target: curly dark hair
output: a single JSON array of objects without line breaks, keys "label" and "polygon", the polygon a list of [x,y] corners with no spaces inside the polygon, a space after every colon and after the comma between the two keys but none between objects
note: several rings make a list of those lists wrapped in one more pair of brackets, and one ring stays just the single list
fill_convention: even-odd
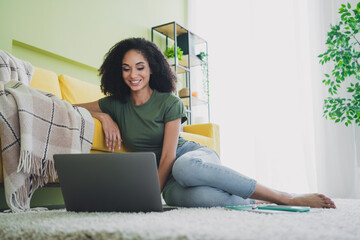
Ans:
[{"label": "curly dark hair", "polygon": [[114,97],[125,103],[130,95],[130,89],[126,84],[122,76],[122,62],[125,54],[130,50],[134,50],[139,51],[148,62],[152,73],[149,82],[150,88],[155,89],[160,92],[174,92],[176,89],[176,84],[177,80],[175,75],[172,71],[165,57],[159,48],[153,43],[142,38],[130,38],[121,41],[114,45],[104,57],[104,61],[99,70],[99,75],[101,78],[101,90],[105,95]]}]

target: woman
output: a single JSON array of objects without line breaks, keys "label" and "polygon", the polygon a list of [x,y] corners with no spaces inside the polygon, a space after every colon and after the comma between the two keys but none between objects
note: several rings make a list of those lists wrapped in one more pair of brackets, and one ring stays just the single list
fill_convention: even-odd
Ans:
[{"label": "woman", "polygon": [[171,93],[175,90],[176,79],[163,55],[156,45],[144,39],[136,38],[130,38],[117,43],[107,54],[100,70],[102,92],[108,96],[98,101],[78,105],[89,110],[92,116],[100,120],[102,124],[107,146],[113,152],[117,143],[119,150],[122,140],[129,151],[146,151],[155,152],[157,159],[159,180],[164,199],[168,205],[190,207],[232,206],[268,202],[286,205],[308,206],[322,208],[335,208],[334,201],[321,194],[292,195],[270,189],[243,175],[220,164],[220,160],[216,152],[211,149],[186,140],[179,136],[180,126],[186,119],[183,102]]}]

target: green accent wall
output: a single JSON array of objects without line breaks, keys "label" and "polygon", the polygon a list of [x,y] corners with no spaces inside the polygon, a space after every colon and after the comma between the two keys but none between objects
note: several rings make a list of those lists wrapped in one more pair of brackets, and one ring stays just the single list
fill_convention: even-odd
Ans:
[{"label": "green accent wall", "polygon": [[151,40],[151,27],[174,21],[187,27],[187,0],[76,0],[0,0],[0,49],[10,52],[16,57],[29,61],[35,66],[55,71],[58,75],[65,74],[93,83],[99,83],[97,71],[101,64],[105,54],[116,42],[129,37],[141,37]]},{"label": "green accent wall", "polygon": [[14,40],[13,39],[12,46],[12,54],[17,57],[28,61],[32,63],[32,65],[51,70],[55,71],[59,76],[61,73],[65,73],[68,75],[82,79],[82,80],[96,84],[99,84],[98,70],[95,67],[81,63],[54,53]]}]

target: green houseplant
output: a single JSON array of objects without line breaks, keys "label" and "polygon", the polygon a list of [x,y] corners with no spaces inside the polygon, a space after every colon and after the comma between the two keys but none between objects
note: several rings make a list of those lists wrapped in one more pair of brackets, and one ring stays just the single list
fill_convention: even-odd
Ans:
[{"label": "green houseplant", "polygon": [[[172,47],[168,48],[166,48],[165,52],[164,50],[164,54],[168,59],[175,58],[175,46],[173,45]],[[177,47],[177,57],[180,62],[182,60],[183,52],[180,47]]]},{"label": "green houseplant", "polygon": [[[360,38],[359,34],[360,28],[360,4],[359,2],[355,8],[352,8],[351,3],[342,4],[339,13],[341,16],[341,20],[335,25],[330,27],[331,29],[328,33],[326,44],[328,48],[326,52],[318,56],[322,65],[326,63],[331,64],[332,68],[331,73],[326,73],[323,82],[328,88],[328,91],[331,96],[324,100],[323,116],[327,119],[335,121],[335,123],[342,122],[347,126],[353,123],[360,125],[360,64],[359,60],[360,56]],[[351,96],[351,97],[346,98],[339,96],[338,91],[343,85]]]},{"label": "green houseplant", "polygon": [[204,52],[200,52],[200,53],[198,56],[200,60],[201,69],[202,73],[202,77],[203,93],[207,98],[208,101],[209,97],[209,88],[208,63],[208,54],[207,54]]}]

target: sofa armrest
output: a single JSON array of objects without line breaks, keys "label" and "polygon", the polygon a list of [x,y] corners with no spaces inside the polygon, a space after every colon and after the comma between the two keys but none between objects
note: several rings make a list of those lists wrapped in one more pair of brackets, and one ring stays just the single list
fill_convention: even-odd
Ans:
[{"label": "sofa armrest", "polygon": [[183,131],[189,133],[195,134],[211,138],[214,140],[215,149],[220,156],[220,134],[219,125],[211,123],[206,123],[208,124],[202,124],[188,125],[184,126]]}]

